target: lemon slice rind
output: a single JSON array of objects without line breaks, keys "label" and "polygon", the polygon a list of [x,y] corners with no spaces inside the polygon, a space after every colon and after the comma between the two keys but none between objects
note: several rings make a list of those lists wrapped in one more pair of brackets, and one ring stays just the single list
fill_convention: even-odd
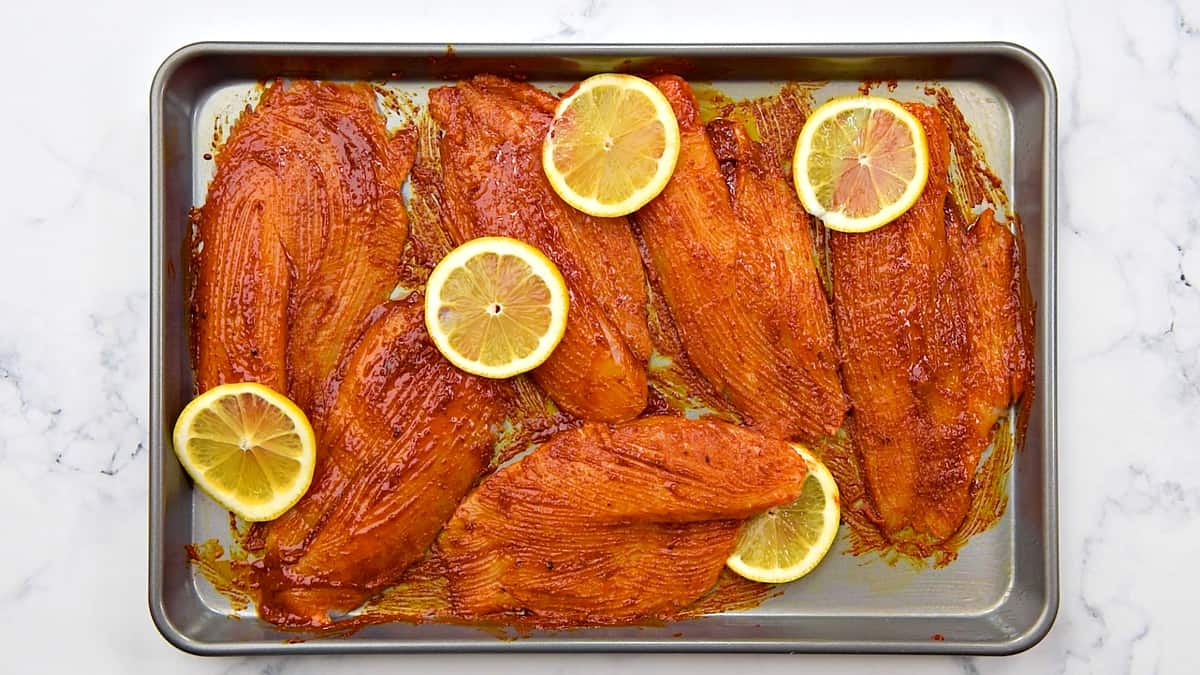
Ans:
[{"label": "lemon slice rind", "polygon": [[[803,457],[808,467],[804,491],[796,501],[751,518],[743,526],[733,552],[726,561],[727,566],[737,574],[753,581],[778,584],[791,582],[808,574],[818,565],[828,552],[836,538],[840,522],[840,498],[836,483],[827,468],[802,445],[793,444],[798,453]],[[798,536],[787,521],[789,507],[794,507],[803,501],[809,488],[808,481],[816,480],[824,495],[820,529],[816,537],[811,540],[804,555],[794,560],[780,560],[780,555],[787,552],[781,546],[764,552],[772,555],[751,556],[752,553],[764,553],[763,548],[773,546],[769,540],[790,529],[793,536]],[[774,562],[770,565],[751,562],[750,558],[771,558]]]},{"label": "lemon slice rind", "polygon": [[[425,322],[427,330],[435,346],[451,363],[460,369],[473,374],[494,379],[504,379],[530,371],[545,362],[557,346],[565,333],[569,302],[569,295],[561,273],[551,260],[536,248],[518,240],[505,237],[482,237],[467,242],[452,251],[437,264],[426,282],[425,305]],[[484,254],[515,256],[529,266],[532,273],[541,280],[549,295],[550,325],[538,338],[537,346],[524,356],[499,365],[484,363],[463,354],[452,346],[450,333],[438,317],[443,304],[440,292],[453,272],[464,267],[471,259]]]},{"label": "lemon slice rind", "polygon": [[[304,412],[285,396],[262,384],[246,382],[225,384],[209,389],[191,401],[180,414],[173,431],[174,449],[177,457],[197,487],[220,505],[248,522],[268,521],[279,517],[301,499],[311,485],[316,460],[314,432]],[[295,462],[295,470],[283,475],[278,471],[268,471],[255,457],[259,470],[267,485],[243,485],[240,477],[234,489],[221,486],[212,474],[217,465],[207,466],[197,460],[198,451],[192,450],[191,441],[204,440],[235,444],[242,442],[258,451],[275,454],[288,463]],[[291,428],[263,429],[238,428],[240,420],[219,408],[221,399],[249,395],[260,399],[290,422]],[[229,435],[218,437],[197,434],[196,420],[208,410],[225,422]],[[242,488],[261,491],[265,488],[272,494],[269,499],[254,499],[238,491]],[[294,434],[298,442],[298,449],[282,451],[281,438]]]},{"label": "lemon slice rind", "polygon": [[[665,96],[650,81],[628,74],[606,73],[593,76],[581,82],[573,92],[559,103],[543,145],[543,169],[553,189],[562,199],[575,208],[595,217],[618,217],[632,213],[646,204],[661,192],[674,172],[680,150],[680,133],[674,111]],[[555,157],[559,128],[558,124],[583,97],[591,96],[599,88],[612,88],[623,93],[644,96],[654,109],[654,119],[663,125],[663,150],[652,176],[642,184],[635,187],[626,198],[613,202],[580,192],[567,180],[572,169],[558,166]]]},{"label": "lemon slice rind", "polygon": [[[793,161],[793,178],[796,191],[806,211],[822,220],[827,228],[841,232],[858,233],[871,231],[892,222],[913,206],[923,191],[928,179],[929,159],[926,135],[918,119],[901,104],[889,98],[859,95],[835,98],[818,107],[806,121],[797,140]],[[813,152],[813,141],[821,127],[840,114],[856,109],[885,110],[908,128],[913,142],[914,158],[914,175],[907,183],[905,191],[894,201],[883,206],[880,211],[865,217],[852,217],[839,210],[829,210],[820,200],[808,171],[809,159]]]}]

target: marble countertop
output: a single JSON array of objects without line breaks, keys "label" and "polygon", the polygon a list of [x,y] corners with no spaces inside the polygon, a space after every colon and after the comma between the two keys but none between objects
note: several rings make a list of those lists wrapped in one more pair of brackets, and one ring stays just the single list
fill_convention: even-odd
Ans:
[{"label": "marble countertop", "polygon": [[[139,0],[100,3],[69,1],[6,3],[0,9],[0,54],[7,70],[0,125],[9,135],[0,173],[0,221],[5,241],[0,278],[0,511],[5,513],[0,571],[0,649],[13,672],[334,673],[481,671],[491,673],[609,672],[782,673],[805,669],[835,674],[877,669],[900,673],[1180,672],[1191,667],[1192,608],[1200,599],[1193,568],[1200,545],[1200,176],[1200,1],[1105,2],[1013,0],[990,4],[930,0],[807,3],[541,0],[495,15],[502,2],[423,3],[212,0],[185,6]],[[148,342],[148,89],[155,67],[172,49],[197,40],[409,41],[822,42],[1009,40],[1025,45],[1043,57],[1057,79],[1060,101],[1059,407],[1062,593],[1058,621],[1046,640],[1021,655],[1005,658],[722,655],[453,656],[202,659],[176,651],[155,632],[146,605]]]}]

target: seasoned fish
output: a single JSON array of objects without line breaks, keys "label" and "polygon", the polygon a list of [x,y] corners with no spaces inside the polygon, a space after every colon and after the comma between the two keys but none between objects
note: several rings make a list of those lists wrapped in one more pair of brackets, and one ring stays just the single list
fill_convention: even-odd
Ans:
[{"label": "seasoned fish", "polygon": [[807,217],[781,171],[749,137],[739,123],[722,119],[711,124],[707,134],[700,122],[696,99],[686,81],[667,75],[653,80],[672,103],[681,128],[681,150],[675,173],[663,192],[634,216],[653,270],[688,356],[699,372],[757,429],[774,437],[811,439],[837,431],[847,407],[837,372],[838,358],[829,307],[816,271]]},{"label": "seasoned fish", "polygon": [[927,135],[931,162],[928,183],[915,205],[893,223],[865,234],[832,233],[830,245],[835,319],[844,360],[843,373],[853,408],[852,428],[873,504],[885,535],[893,541],[926,546],[943,541],[957,530],[968,510],[972,477],[999,415],[1023,391],[1030,371],[1032,353],[1021,315],[1019,250],[1011,233],[986,213],[971,230],[955,222],[947,203],[950,143],[945,124],[935,108],[914,104],[907,106],[921,122]]},{"label": "seasoned fish", "polygon": [[[970,225],[957,221],[957,209],[946,208],[946,223],[951,266],[960,290],[960,307],[967,322],[971,364],[969,375],[967,403],[975,438],[987,438],[1000,417],[1007,412],[1010,404],[1022,399],[1031,385],[1034,355],[1033,308],[1027,293],[1023,254],[1019,241],[1006,224],[997,223],[993,210],[986,210]],[[972,466],[979,460],[977,454],[971,461]]]},{"label": "seasoned fish", "polygon": [[645,281],[634,240],[625,218],[597,219],[571,208],[554,193],[541,168],[541,147],[558,99],[529,85],[482,74],[472,80],[430,91],[430,113],[445,132],[440,144],[443,169],[444,224],[456,244],[480,236],[507,236],[527,242],[542,250],[561,270],[570,292],[571,310],[565,336],[551,357],[532,375],[560,407],[577,416],[598,421],[619,421],[634,418],[647,404],[646,368],[651,346],[647,325]]},{"label": "seasoned fish", "polygon": [[197,389],[202,391],[224,382],[258,381],[286,393],[309,413],[316,393],[373,307],[385,300],[398,281],[398,263],[408,231],[400,190],[413,161],[415,137],[408,130],[389,136],[372,90],[366,86],[296,81],[268,86],[256,108],[242,114],[216,158],[216,170],[204,206],[196,211],[191,323]]},{"label": "seasoned fish", "polygon": [[696,600],[714,586],[744,519],[794,499],[800,492],[806,470],[803,460],[789,445],[725,423],[650,416],[622,425],[589,424],[557,435],[525,457],[489,476],[463,501],[439,538],[434,551],[449,581],[453,613],[458,618],[522,622],[542,626],[624,623],[666,615]]},{"label": "seasoned fish", "polygon": [[313,421],[322,455],[311,489],[297,505],[267,527],[260,615],[280,625],[319,626],[329,622],[328,612],[351,610],[375,592],[395,582],[411,563],[420,557],[490,460],[497,430],[505,418],[511,398],[511,385],[458,371],[438,353],[424,329],[421,297],[416,296],[380,307],[367,328],[325,386],[323,412]]}]

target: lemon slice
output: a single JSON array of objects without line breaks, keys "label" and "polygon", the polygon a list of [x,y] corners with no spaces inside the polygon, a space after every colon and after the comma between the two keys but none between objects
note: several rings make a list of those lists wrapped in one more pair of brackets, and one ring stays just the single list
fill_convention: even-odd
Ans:
[{"label": "lemon slice", "polygon": [[174,449],[181,463],[196,485],[221,505],[247,521],[265,521],[277,518],[297,502],[310,486],[316,461],[314,433],[305,415],[289,398],[257,382],[219,385],[203,393],[188,404],[179,416],[174,429]]},{"label": "lemon slice", "polygon": [[807,463],[808,471],[800,496],[791,503],[771,509],[747,521],[740,532],[733,552],[725,563],[730,569],[741,576],[756,581],[770,583],[787,583],[808,574],[826,555],[838,532],[840,517],[839,492],[830,471],[803,446],[792,444]]},{"label": "lemon slice", "polygon": [[651,83],[641,78],[623,74],[601,74],[586,79],[558,105],[543,145],[543,168],[552,187],[564,201],[583,212],[600,217],[627,216],[661,193],[674,170],[680,149],[680,133],[674,113],[665,96]]},{"label": "lemon slice", "polygon": [[892,99],[870,96],[848,96],[834,99],[817,108],[805,123],[798,138],[793,161],[793,176],[797,192],[805,210],[822,219],[827,228],[845,232],[865,232],[876,229],[896,219],[913,205],[925,187],[929,169],[928,150],[924,130],[914,115]]},{"label": "lemon slice", "polygon": [[556,266],[539,250],[521,241],[502,237],[486,237],[469,241],[455,249],[439,262],[427,280],[425,302],[425,320],[428,331],[438,350],[457,367],[468,372],[490,378],[507,378],[532,370],[548,358],[564,335],[569,304],[565,281]]}]

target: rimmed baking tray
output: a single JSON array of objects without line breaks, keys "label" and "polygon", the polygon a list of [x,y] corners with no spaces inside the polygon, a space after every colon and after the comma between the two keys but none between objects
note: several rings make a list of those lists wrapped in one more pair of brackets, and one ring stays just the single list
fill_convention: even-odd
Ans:
[{"label": "rimmed baking tray", "polygon": [[[165,639],[181,649],[198,654],[448,651],[810,651],[1006,654],[1029,648],[1048,632],[1058,608],[1055,376],[1056,164],[1056,92],[1051,74],[1038,57],[1020,46],[1004,43],[792,45],[449,45],[200,43],[185,47],[166,58],[154,78],[151,94],[151,336],[149,601],[152,618]],[[596,72],[616,70],[671,70],[736,96],[769,93],[783,81],[828,81],[831,87],[855,88],[863,80],[896,81],[900,92],[933,80],[946,86],[963,105],[964,113],[983,138],[988,155],[1024,225],[1031,288],[1037,304],[1036,398],[1023,451],[1017,454],[1011,474],[1009,507],[998,525],[971,540],[954,563],[939,569],[890,564],[873,556],[848,556],[842,539],[819,569],[756,609],[657,626],[538,631],[507,641],[471,626],[396,623],[369,627],[347,638],[294,640],[298,635],[278,631],[248,611],[236,612],[189,566],[184,545],[228,533],[225,514],[194,492],[171,450],[171,424],[192,393],[185,321],[183,253],[190,207],[202,201],[211,163],[203,155],[217,129],[237,113],[257,81],[277,77],[372,81],[409,92],[418,104],[430,85],[480,72],[515,75],[554,88]]]}]

